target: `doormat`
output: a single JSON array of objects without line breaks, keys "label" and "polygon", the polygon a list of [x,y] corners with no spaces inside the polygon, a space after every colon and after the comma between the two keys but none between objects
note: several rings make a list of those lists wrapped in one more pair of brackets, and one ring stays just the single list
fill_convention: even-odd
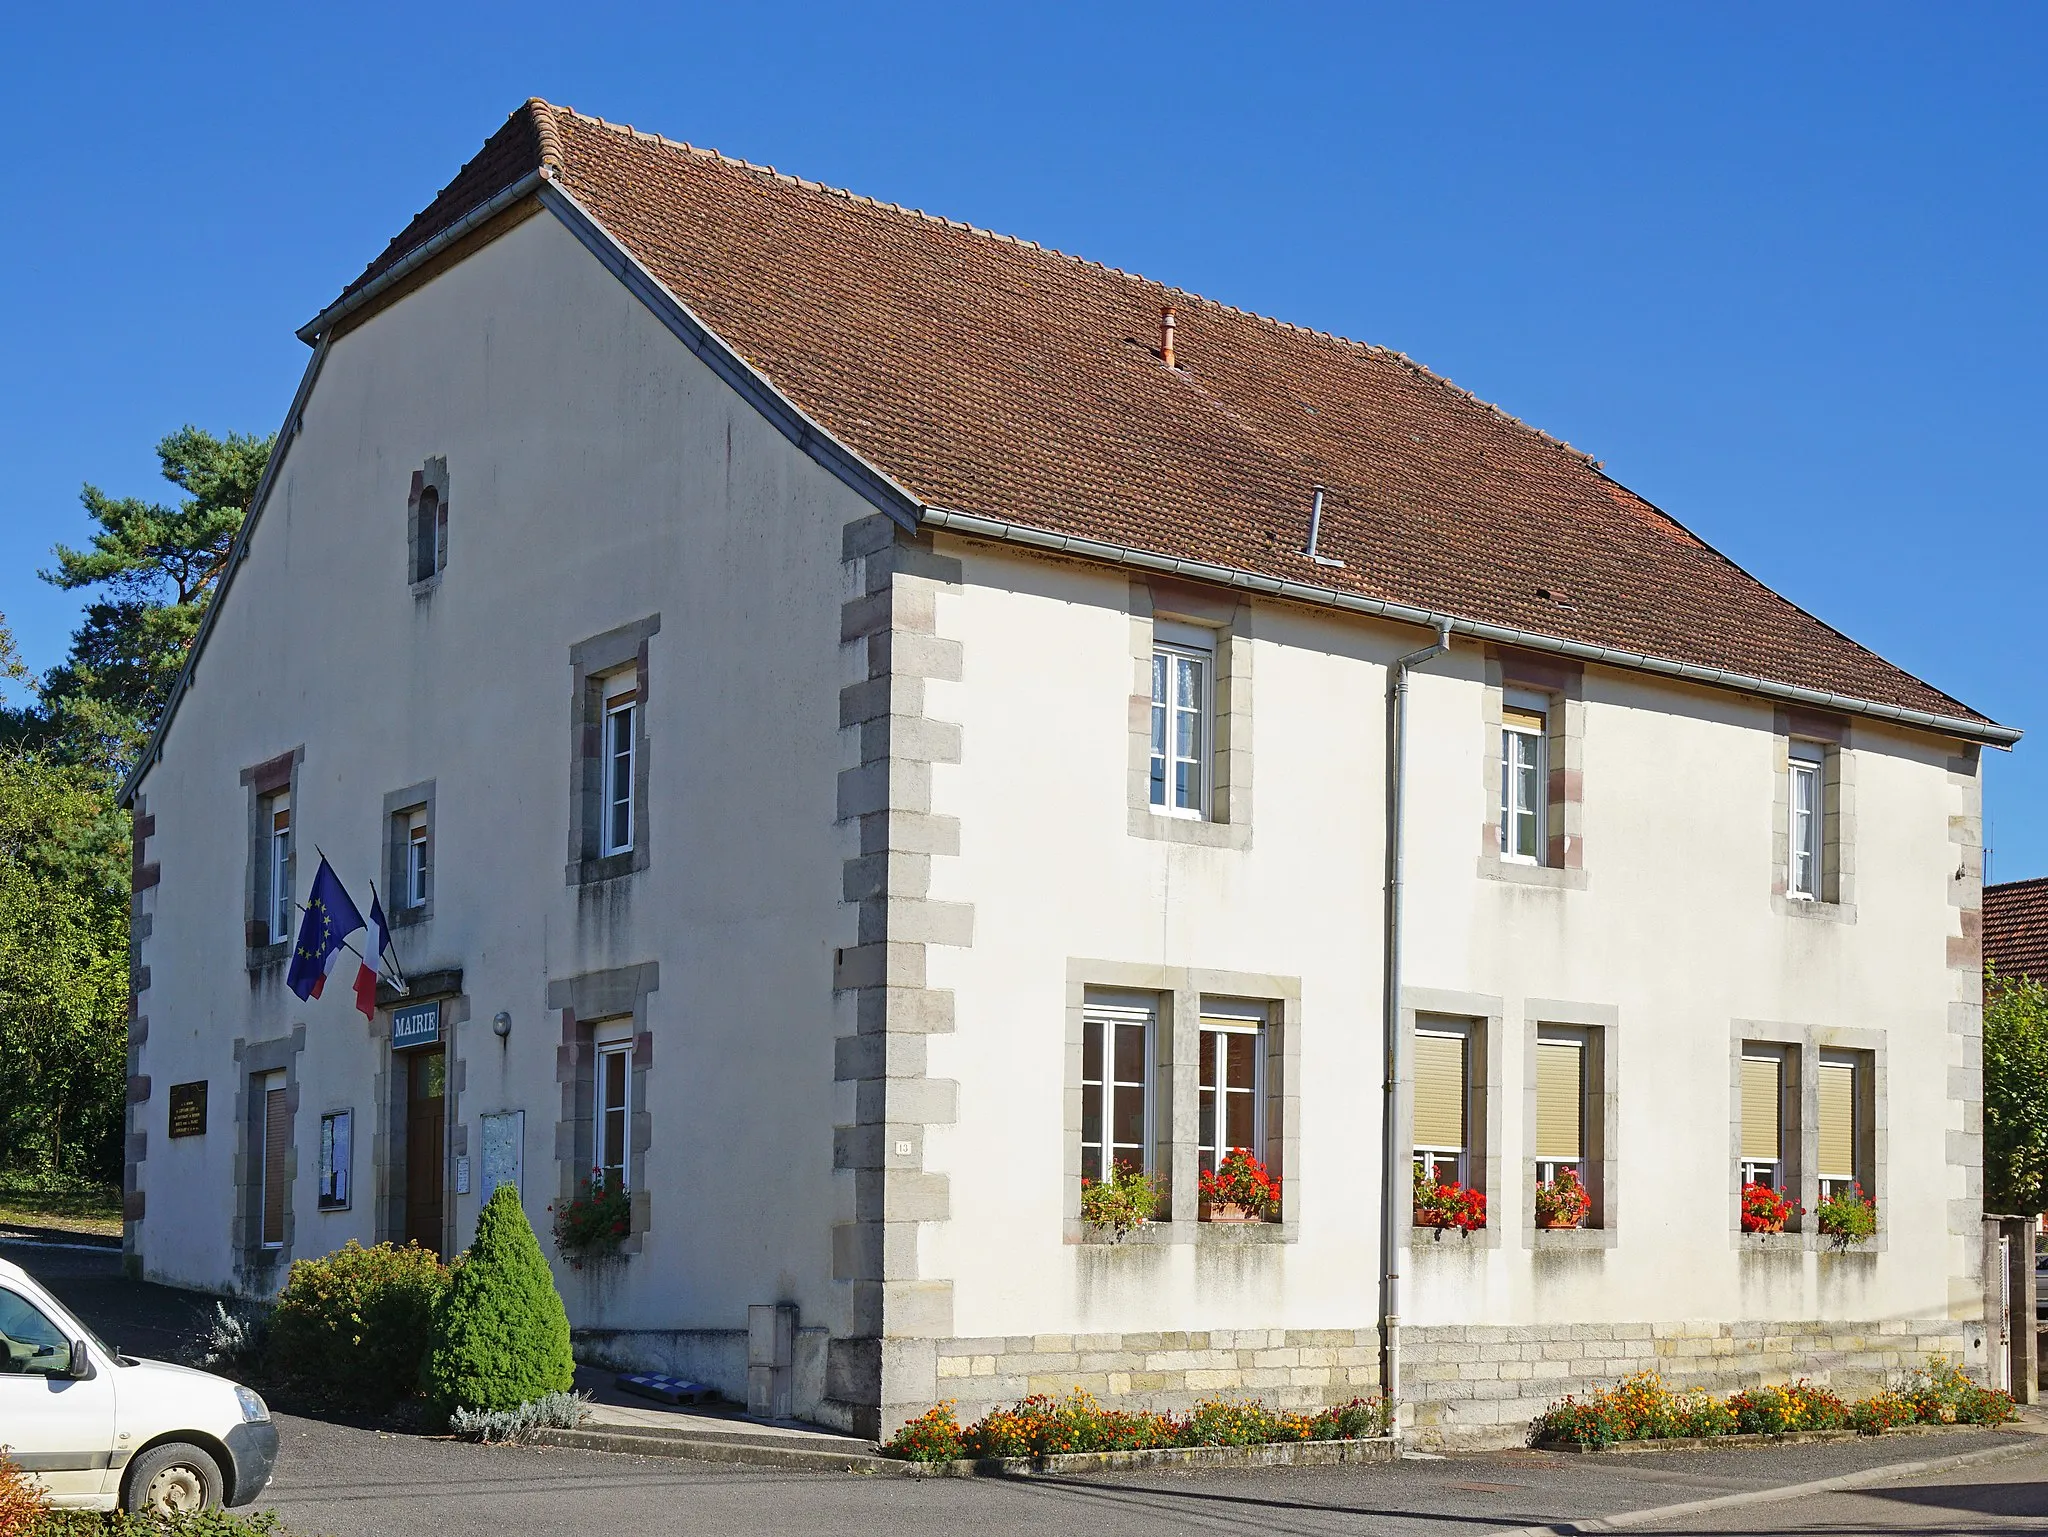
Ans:
[{"label": "doormat", "polygon": [[674,1405],[700,1405],[718,1402],[721,1396],[718,1390],[701,1384],[658,1374],[620,1374],[615,1377],[616,1386],[624,1392]]}]

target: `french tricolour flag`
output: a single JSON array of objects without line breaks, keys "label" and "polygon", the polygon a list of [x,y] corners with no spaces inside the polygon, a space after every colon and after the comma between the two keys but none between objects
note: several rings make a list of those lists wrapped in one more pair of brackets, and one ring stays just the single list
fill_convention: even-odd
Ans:
[{"label": "french tricolour flag", "polygon": [[367,925],[365,957],[359,966],[355,986],[357,1008],[374,1023],[376,1002],[376,987],[384,965],[385,956],[390,944],[390,935],[380,900],[373,885],[373,901]]}]

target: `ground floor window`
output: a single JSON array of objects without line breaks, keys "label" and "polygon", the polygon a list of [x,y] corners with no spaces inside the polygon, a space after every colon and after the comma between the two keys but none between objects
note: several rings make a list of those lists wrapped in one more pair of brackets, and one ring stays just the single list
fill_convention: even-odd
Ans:
[{"label": "ground floor window", "polygon": [[1817,1148],[1821,1200],[1850,1195],[1859,1185],[1867,1198],[1873,1193],[1864,1153],[1869,1115],[1866,1105],[1871,1074],[1869,1054],[1863,1051],[1822,1051],[1818,1065]]},{"label": "ground floor window", "polygon": [[1583,1032],[1543,1028],[1537,1040],[1535,1177],[1538,1183],[1551,1184],[1567,1171],[1583,1183],[1585,1176],[1587,1043]]},{"label": "ground floor window", "polygon": [[287,1209],[287,1162],[292,1141],[288,1090],[284,1072],[272,1072],[258,1075],[255,1085],[262,1116],[260,1187],[260,1245],[265,1249],[280,1249],[284,1246]]},{"label": "ground floor window", "polygon": [[1149,1005],[1089,1003],[1083,1022],[1081,1169],[1083,1180],[1099,1183],[1121,1164],[1151,1174],[1155,1085],[1154,1061],[1157,1008]]},{"label": "ground floor window", "polygon": [[1417,1171],[1439,1183],[1468,1184],[1471,1041],[1469,1030],[1427,1027],[1416,1030],[1413,1053],[1414,1105],[1414,1161]]},{"label": "ground floor window", "polygon": [[1784,1153],[1785,1059],[1782,1049],[1745,1044],[1740,1065],[1740,1176],[1743,1184],[1755,1184],[1784,1193],[1786,1181]]},{"label": "ground floor window", "polygon": [[594,1165],[607,1190],[631,1189],[631,1108],[632,1056],[631,1021],[624,1021],[613,1027],[599,1026],[595,1033],[595,1061],[593,1113]]},{"label": "ground floor window", "polygon": [[1264,1108],[1267,1010],[1263,1004],[1205,998],[1200,1021],[1198,1092],[1198,1167],[1201,1172],[1214,1173],[1222,1157],[1234,1149],[1242,1149],[1263,1162],[1267,1161]]}]

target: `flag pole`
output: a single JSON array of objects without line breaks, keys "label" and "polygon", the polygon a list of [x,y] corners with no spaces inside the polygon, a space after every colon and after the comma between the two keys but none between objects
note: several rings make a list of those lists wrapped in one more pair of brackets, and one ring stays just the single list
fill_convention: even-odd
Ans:
[{"label": "flag pole", "polygon": [[[402,964],[396,955],[394,946],[391,956],[392,963],[398,974],[393,986],[401,996],[409,996],[409,981],[404,972]],[[373,895],[373,909],[381,911],[381,899],[373,879],[370,883]],[[384,955],[381,951],[378,960],[373,968],[381,972],[381,965]],[[386,933],[388,937],[388,916]]]}]

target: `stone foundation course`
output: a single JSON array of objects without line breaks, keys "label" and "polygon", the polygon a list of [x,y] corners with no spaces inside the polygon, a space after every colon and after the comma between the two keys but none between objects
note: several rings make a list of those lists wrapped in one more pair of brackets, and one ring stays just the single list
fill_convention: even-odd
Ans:
[{"label": "stone foundation course", "polygon": [[[1921,1367],[1935,1354],[1968,1363],[1971,1337],[1961,1321],[1900,1319],[1876,1321],[1716,1322],[1413,1326],[1402,1331],[1404,1441],[1421,1449],[1523,1445],[1530,1422],[1552,1401],[1643,1370],[1657,1370],[1673,1388],[1725,1392],[1760,1383],[1809,1378],[1850,1396],[1882,1389],[1890,1373]],[[1185,1411],[1207,1397],[1258,1397],[1276,1409],[1311,1410],[1381,1393],[1379,1331],[1363,1330],[1232,1330],[1046,1335],[949,1339],[936,1342],[937,1397],[952,1401],[963,1423],[1034,1393],[1060,1397],[1080,1388],[1109,1408]]]}]

